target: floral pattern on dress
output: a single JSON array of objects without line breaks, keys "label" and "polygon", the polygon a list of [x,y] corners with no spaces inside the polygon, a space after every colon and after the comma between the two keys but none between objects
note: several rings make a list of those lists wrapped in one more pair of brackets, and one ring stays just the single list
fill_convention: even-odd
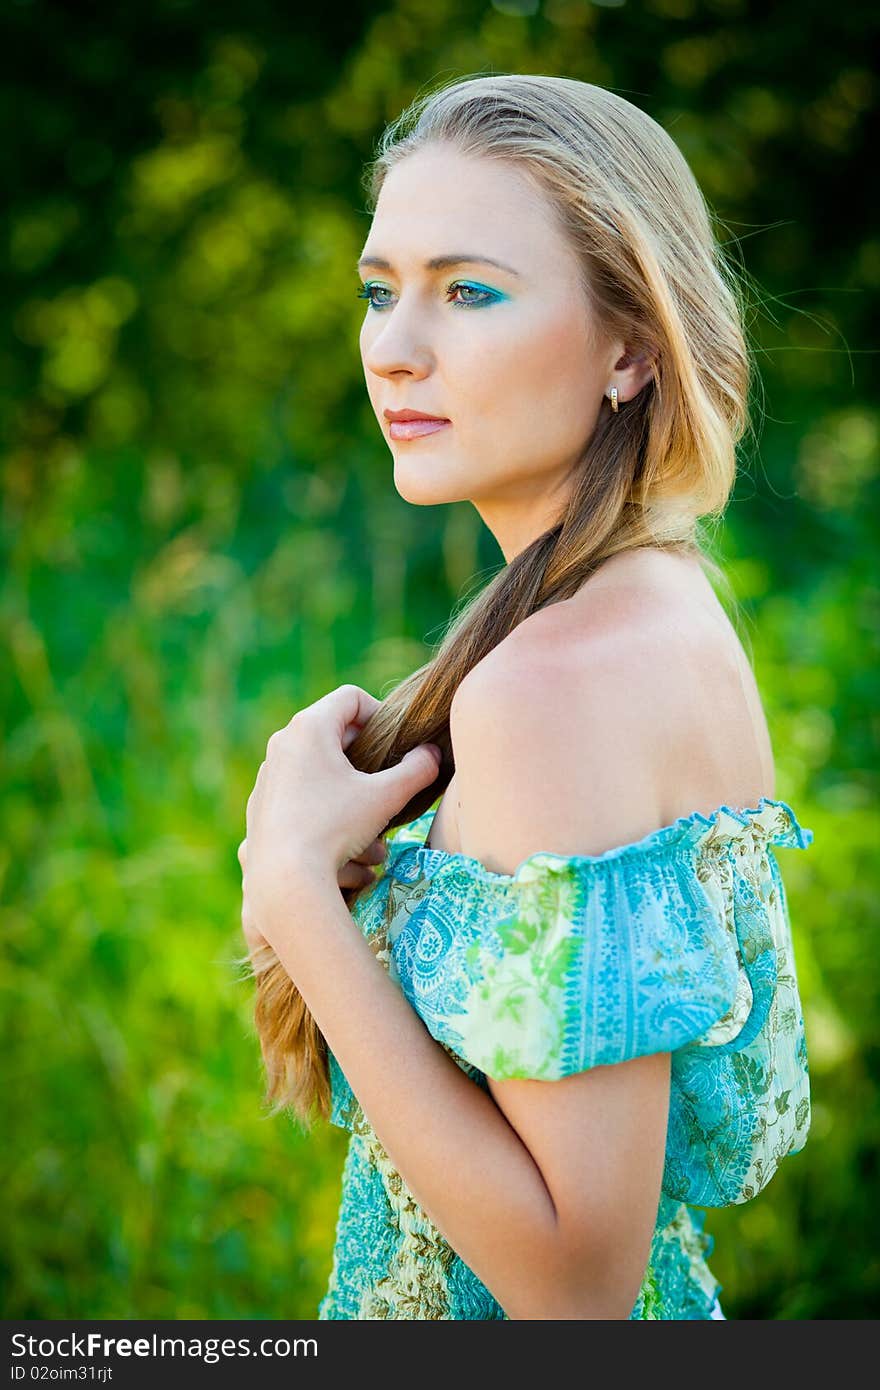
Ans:
[{"label": "floral pattern on dress", "polygon": [[[805,1144],[810,1120],[807,1053],[786,898],[773,846],[808,847],[813,838],[785,803],[765,799],[747,812],[722,807],[708,817],[696,812],[637,841],[596,856],[531,855],[512,875],[496,874],[470,857],[425,846],[435,808],[395,833],[381,877],[351,905],[354,920],[433,1036],[477,1084],[488,1090],[487,1077],[552,1079],[656,1051],[672,1052],[670,1109],[661,1197],[651,1252],[631,1318],[708,1318],[720,1287],[705,1262],[713,1246],[700,1208],[747,1202],[767,1185],[784,1157]],[[419,1208],[373,1132],[331,1052],[332,1122],[351,1130],[330,1284],[318,1311],[321,1318],[505,1318],[506,1314]]]}]

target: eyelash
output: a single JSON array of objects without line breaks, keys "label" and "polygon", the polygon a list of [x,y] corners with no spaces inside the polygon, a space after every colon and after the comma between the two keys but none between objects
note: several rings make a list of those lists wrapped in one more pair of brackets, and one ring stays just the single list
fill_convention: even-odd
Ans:
[{"label": "eyelash", "polygon": [[[466,282],[456,281],[448,285],[445,292],[447,295],[461,288],[473,290],[477,293],[486,296],[480,300],[449,301],[456,307],[467,308],[481,307],[489,303],[499,300],[501,297],[478,286]],[[372,290],[387,290],[387,287],[372,282],[357,291],[357,296],[366,299],[370,307],[375,310],[380,311],[389,307],[387,303],[377,304],[373,297]]]}]

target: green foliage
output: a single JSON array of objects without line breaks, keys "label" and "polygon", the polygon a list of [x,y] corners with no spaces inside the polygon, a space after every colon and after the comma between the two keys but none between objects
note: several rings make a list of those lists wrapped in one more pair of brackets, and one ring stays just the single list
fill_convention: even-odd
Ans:
[{"label": "green foliage", "polygon": [[2,294],[14,340],[2,356],[4,733],[2,959],[4,1092],[2,1310],[6,1318],[312,1317],[327,1279],[345,1134],[328,1128],[304,1137],[288,1119],[266,1117],[250,993],[230,962],[241,949],[238,848],[246,804],[269,734],[329,688],[351,679],[378,694],[419,664],[465,586],[500,560],[468,505],[421,514],[398,498],[359,372],[355,260],[369,225],[359,176],[385,121],[435,79],[483,71],[543,71],[605,83],[645,106],[679,141],[719,218],[719,234],[751,278],[750,325],[762,378],[756,446],[744,450],[740,482],[723,527],[721,554],[753,626],[754,658],[774,738],[779,791],[816,835],[809,854],[782,855],[810,1046],[814,1117],[808,1145],[753,1203],[708,1214],[728,1317],[875,1317],[880,1293],[877,1220],[878,1072],[876,665],[867,655],[880,610],[870,542],[877,529],[877,401],[868,379],[880,244],[868,213],[873,7],[783,3],[760,10],[742,0],[646,0],[645,5],[418,0],[298,11],[269,0],[246,7],[186,0],[88,9],[21,0],[5,16],[16,67],[3,86],[9,135],[1,153],[9,229]]}]

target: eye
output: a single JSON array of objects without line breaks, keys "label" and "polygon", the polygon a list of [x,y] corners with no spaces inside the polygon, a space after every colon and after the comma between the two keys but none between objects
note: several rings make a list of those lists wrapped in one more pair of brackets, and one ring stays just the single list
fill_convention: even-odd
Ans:
[{"label": "eye", "polygon": [[454,282],[447,287],[446,293],[466,291],[483,297],[476,299],[467,297],[463,300],[451,301],[463,307],[471,305],[478,306],[488,302],[498,297],[491,292],[480,287],[463,282]]},{"label": "eye", "polygon": [[369,283],[357,291],[357,296],[368,300],[370,306],[374,308],[381,308],[385,307],[385,302],[377,302],[374,296],[374,291],[390,293],[385,286]]},{"label": "eye", "polygon": [[[449,302],[457,307],[481,307],[486,304],[499,300],[502,296],[490,290],[465,282],[456,281],[448,285],[445,292]],[[387,308],[390,300],[376,297],[393,293],[386,286],[371,282],[356,291],[357,296],[366,299],[371,308],[379,310]],[[461,299],[448,299],[449,295],[465,292],[468,297]]]}]

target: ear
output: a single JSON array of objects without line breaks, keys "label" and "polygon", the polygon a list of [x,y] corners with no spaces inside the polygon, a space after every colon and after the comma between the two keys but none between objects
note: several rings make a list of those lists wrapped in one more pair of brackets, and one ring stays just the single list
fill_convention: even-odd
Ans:
[{"label": "ear", "polygon": [[619,344],[614,365],[606,385],[605,396],[609,395],[612,385],[617,388],[619,402],[623,403],[632,400],[654,375],[656,355],[648,348],[638,349],[625,344]]}]

